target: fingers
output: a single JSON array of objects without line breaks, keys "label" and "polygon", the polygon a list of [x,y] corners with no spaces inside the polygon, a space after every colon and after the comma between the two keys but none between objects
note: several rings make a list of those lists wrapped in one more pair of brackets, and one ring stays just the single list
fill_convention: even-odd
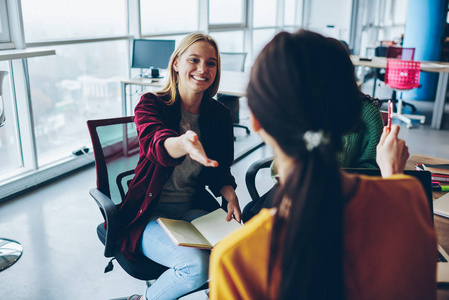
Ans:
[{"label": "fingers", "polygon": [[228,204],[228,213],[226,219],[226,221],[230,221],[234,218],[236,221],[240,223],[241,221],[241,213],[239,207],[234,205],[235,204],[229,203]]},{"label": "fingers", "polygon": [[186,147],[186,151],[193,161],[194,160],[207,167],[218,167],[219,163],[215,160],[209,159],[206,154],[200,141],[199,140],[198,136],[194,131],[190,130],[189,130],[185,132]]},{"label": "fingers", "polygon": [[240,223],[241,221],[241,214],[240,210],[235,210],[234,213],[234,217],[236,220],[236,221]]},{"label": "fingers", "polygon": [[191,130],[189,130],[185,132],[186,137],[190,142],[194,143],[198,141],[198,135],[193,131]]},{"label": "fingers", "polygon": [[228,210],[227,216],[226,217],[226,221],[228,222],[232,220],[233,216],[233,212],[232,210]]},{"label": "fingers", "polygon": [[211,167],[218,167],[219,163],[217,161],[209,159],[206,159],[205,163],[203,163],[204,166]]},{"label": "fingers", "polygon": [[399,131],[400,131],[400,127],[397,125],[392,125],[391,128],[391,130],[389,134],[387,135],[389,136],[398,137]]},{"label": "fingers", "polygon": [[391,125],[391,129],[386,126],[383,128],[383,132],[381,136],[378,144],[379,146],[383,146],[385,143],[388,137],[388,139],[391,139],[397,137],[398,137],[399,131],[400,131],[400,127],[397,125]]},{"label": "fingers", "polygon": [[383,127],[383,131],[379,141],[378,146],[382,146],[385,142],[387,135],[388,137],[389,132],[390,132],[388,127],[384,126],[386,127]]}]

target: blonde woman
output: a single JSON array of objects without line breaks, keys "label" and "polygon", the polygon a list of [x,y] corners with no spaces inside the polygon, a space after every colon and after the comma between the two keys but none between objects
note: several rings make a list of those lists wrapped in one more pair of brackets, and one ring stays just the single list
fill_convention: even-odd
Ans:
[{"label": "blonde woman", "polygon": [[208,279],[209,251],[177,246],[173,243],[156,221],[159,216],[190,221],[218,207],[217,201],[205,190],[206,185],[217,196],[222,196],[227,202],[228,213],[227,220],[234,218],[240,221],[241,215],[237,197],[234,190],[237,185],[229,170],[233,160],[233,130],[231,117],[228,108],[211,98],[217,93],[220,77],[220,54],[216,43],[210,36],[199,33],[193,33],[184,38],[171,57],[168,68],[169,72],[168,84],[159,92],[143,94],[135,109],[135,118],[140,146],[140,157],[126,197],[119,209],[119,216],[121,220],[121,250],[126,257],[132,259],[142,255],[168,268],[142,296],[134,295],[127,299],[175,299],[203,285]]}]

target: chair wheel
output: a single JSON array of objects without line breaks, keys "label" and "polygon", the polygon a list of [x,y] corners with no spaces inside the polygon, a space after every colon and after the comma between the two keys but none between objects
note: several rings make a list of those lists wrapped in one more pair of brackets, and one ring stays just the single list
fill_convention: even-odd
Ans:
[{"label": "chair wheel", "polygon": [[425,124],[425,120],[420,120],[421,125],[422,124]]},{"label": "chair wheel", "polygon": [[250,131],[247,127],[246,129],[246,134],[249,135],[250,133]]},{"label": "chair wheel", "polygon": [[408,123],[407,126],[407,128],[412,128],[413,127],[411,123]]}]

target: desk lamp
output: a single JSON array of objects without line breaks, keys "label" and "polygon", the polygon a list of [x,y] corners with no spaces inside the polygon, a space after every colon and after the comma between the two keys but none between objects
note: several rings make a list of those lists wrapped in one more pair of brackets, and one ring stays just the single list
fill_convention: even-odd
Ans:
[{"label": "desk lamp", "polygon": [[[22,246],[18,242],[8,239],[0,238],[0,272],[6,269],[12,265],[21,257],[22,253]],[[2,85],[4,77],[9,73],[5,71],[0,71],[0,100],[1,104],[0,109],[0,127],[3,126],[6,118],[5,115],[5,111],[4,104],[2,96]]]},{"label": "desk lamp", "polygon": [[6,119],[6,117],[4,103],[2,96],[2,89],[3,81],[4,77],[9,73],[6,71],[0,71],[0,127],[2,127],[3,126]]}]

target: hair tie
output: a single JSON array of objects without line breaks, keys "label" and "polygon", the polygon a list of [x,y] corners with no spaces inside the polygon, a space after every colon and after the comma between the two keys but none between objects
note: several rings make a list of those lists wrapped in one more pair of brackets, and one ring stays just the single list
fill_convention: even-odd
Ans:
[{"label": "hair tie", "polygon": [[303,140],[304,140],[306,145],[306,149],[310,152],[311,151],[315,148],[322,144],[327,146],[330,142],[330,138],[329,134],[325,134],[324,131],[320,130],[318,131],[309,131],[305,132],[303,136]]}]

